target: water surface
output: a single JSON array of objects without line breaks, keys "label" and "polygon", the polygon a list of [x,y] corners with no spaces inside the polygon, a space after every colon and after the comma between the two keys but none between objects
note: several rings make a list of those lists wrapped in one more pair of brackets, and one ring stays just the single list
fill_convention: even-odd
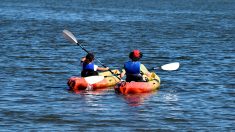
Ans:
[{"label": "water surface", "polygon": [[[234,123],[235,115],[234,111],[235,95],[234,87],[235,83],[235,46],[235,25],[234,2],[227,0],[213,0],[205,1],[199,0],[173,1],[151,0],[109,1],[97,0],[77,1],[73,0],[69,1],[55,0],[47,1],[43,0],[35,1],[23,0],[19,1],[13,0],[2,0],[0,11],[1,52],[0,61],[1,73],[0,82],[1,86],[0,113],[1,124],[0,129],[4,131],[20,131],[24,130],[35,131],[145,131],[235,131]],[[70,30],[79,40],[83,41],[83,46],[88,50],[94,52],[101,62],[113,69],[121,69],[124,62],[128,60],[128,53],[133,49],[140,49],[143,53],[142,63],[150,68],[177,61],[181,63],[180,70],[171,72],[156,70],[155,72],[161,77],[162,83],[159,91],[147,94],[123,96],[116,94],[112,88],[102,90],[77,93],[68,92],[66,83],[69,76],[80,75],[81,68],[79,64],[80,58],[86,54],[83,50],[63,38],[62,33],[64,29]]]}]

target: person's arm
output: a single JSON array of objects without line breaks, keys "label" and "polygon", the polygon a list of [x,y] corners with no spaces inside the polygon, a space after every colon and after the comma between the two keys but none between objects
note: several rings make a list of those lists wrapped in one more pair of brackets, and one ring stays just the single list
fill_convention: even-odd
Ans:
[{"label": "person's arm", "polygon": [[146,67],[142,64],[141,64],[140,68],[142,73],[145,75],[147,75],[149,78],[151,75],[151,74]]},{"label": "person's arm", "polygon": [[97,67],[97,70],[100,71],[105,71],[109,70],[109,67],[103,68],[105,67]]}]

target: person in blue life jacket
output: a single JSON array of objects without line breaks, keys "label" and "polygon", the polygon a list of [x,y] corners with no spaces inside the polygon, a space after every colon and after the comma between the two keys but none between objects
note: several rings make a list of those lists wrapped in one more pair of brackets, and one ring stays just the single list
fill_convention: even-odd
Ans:
[{"label": "person in blue life jacket", "polygon": [[[150,76],[151,76],[151,72],[150,74],[148,71],[144,65],[139,61],[142,57],[143,56],[142,52],[141,52],[138,50],[133,50],[131,53],[130,51],[129,58],[132,59],[124,63],[124,69],[121,74],[120,77],[122,78],[126,73],[126,81],[129,82],[134,81],[139,82],[143,82],[148,80],[143,79],[143,75]],[[142,70],[143,69],[145,69],[147,70],[144,70],[144,74]]]},{"label": "person in blue life jacket", "polygon": [[94,59],[94,54],[90,53],[88,53],[85,58],[84,56],[81,60],[82,68],[81,76],[84,77],[93,76],[98,75],[98,71],[105,71],[109,70],[109,67],[103,68],[104,67],[99,67],[93,63]]}]

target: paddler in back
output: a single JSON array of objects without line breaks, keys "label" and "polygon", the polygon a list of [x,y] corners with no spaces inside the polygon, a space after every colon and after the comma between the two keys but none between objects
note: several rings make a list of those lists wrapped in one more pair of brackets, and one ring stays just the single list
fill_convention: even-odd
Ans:
[{"label": "paddler in back", "polygon": [[94,54],[90,53],[88,53],[85,58],[84,56],[81,60],[82,65],[82,69],[81,76],[84,77],[93,76],[98,75],[98,71],[105,71],[109,70],[109,67],[103,68],[105,67],[98,67],[98,66],[93,63],[95,62],[93,62],[95,57]]},{"label": "paddler in back", "polygon": [[138,50],[133,50],[133,51],[129,53],[129,58],[132,59],[124,63],[124,68],[120,76],[122,78],[126,73],[126,81],[129,82],[133,81],[140,82],[144,82],[148,80],[144,78],[143,75],[147,75],[145,76],[150,77],[151,75],[151,74],[146,68],[139,60],[142,58],[143,54]]}]

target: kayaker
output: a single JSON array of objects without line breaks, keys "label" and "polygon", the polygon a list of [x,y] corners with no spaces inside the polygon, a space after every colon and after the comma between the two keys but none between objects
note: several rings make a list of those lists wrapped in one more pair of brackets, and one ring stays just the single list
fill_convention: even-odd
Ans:
[{"label": "kayaker", "polygon": [[105,71],[109,70],[109,67],[103,68],[104,67],[99,67],[93,63],[94,59],[94,54],[90,53],[88,53],[85,58],[84,56],[81,60],[82,65],[82,69],[81,76],[84,77],[98,75],[98,71]]},{"label": "kayaker", "polygon": [[143,75],[145,75],[149,77],[151,76],[151,73],[149,73],[145,66],[139,61],[142,57],[143,56],[142,52],[141,52],[138,50],[132,50],[134,51],[130,52],[129,57],[131,60],[124,63],[124,68],[120,76],[122,78],[126,73],[126,81],[129,82],[134,81],[138,82],[147,81],[144,77],[143,79]]}]

